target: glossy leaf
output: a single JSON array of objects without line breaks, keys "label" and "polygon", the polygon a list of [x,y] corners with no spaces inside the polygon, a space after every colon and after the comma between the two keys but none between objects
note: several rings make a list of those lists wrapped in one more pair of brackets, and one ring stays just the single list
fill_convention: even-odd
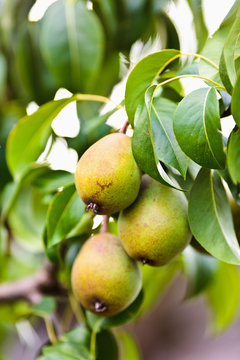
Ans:
[{"label": "glossy leaf", "polygon": [[240,72],[239,70],[236,82],[234,86],[233,93],[232,91],[231,111],[235,121],[239,128],[240,126],[240,114],[239,107],[240,89]]},{"label": "glossy leaf", "polygon": [[45,62],[60,86],[68,89],[73,92],[87,92],[91,91],[99,71],[103,59],[104,43],[104,36],[101,24],[94,12],[87,9],[86,4],[82,1],[67,1],[59,0],[48,8],[43,19],[41,34],[41,48]]},{"label": "glossy leaf", "polygon": [[3,95],[6,84],[7,76],[7,65],[5,57],[0,52],[0,104],[2,101]]},{"label": "glossy leaf", "polygon": [[218,175],[210,170],[201,169],[195,181],[190,194],[188,214],[191,231],[198,242],[212,255],[222,261],[234,264],[240,264],[240,250],[234,229],[231,212],[227,197],[223,186],[221,180]]},{"label": "glossy leaf", "polygon": [[206,26],[204,20],[202,5],[202,0],[187,0],[190,8],[191,8],[193,15],[193,21],[195,28],[196,36],[198,43],[198,47],[197,52],[199,53],[204,45],[207,39],[208,35],[208,31]]},{"label": "glossy leaf", "polygon": [[181,148],[192,160],[201,165],[208,168],[224,168],[225,162],[225,156],[223,150],[223,143],[222,136],[220,132],[221,127],[220,122],[219,106],[215,89],[211,88],[202,88],[192,92],[183,99],[179,104],[176,111],[173,126],[176,138]]},{"label": "glossy leaf", "polygon": [[94,314],[88,311],[86,312],[87,318],[88,323],[92,329],[95,327],[98,322],[99,324],[99,329],[104,329],[119,326],[132,320],[137,314],[141,306],[144,296],[143,292],[141,291],[140,293],[133,303],[126,309],[120,313],[114,316],[108,317],[102,317]]},{"label": "glossy leaf", "polygon": [[163,50],[147,56],[140,61],[138,63],[131,72],[128,78],[126,86],[125,95],[125,103],[126,109],[130,122],[133,127],[134,123],[134,116],[136,111],[138,107],[144,100],[144,96],[145,92],[149,86],[153,83],[161,72],[166,69],[168,65],[174,60],[180,56],[180,52],[177,50]]},{"label": "glossy leaf", "polygon": [[31,308],[31,312],[36,315],[42,317],[48,316],[55,312],[56,308],[56,302],[54,298],[52,297],[46,297],[45,295],[39,303],[35,305]]},{"label": "glossy leaf", "polygon": [[[229,91],[231,91],[231,87],[234,86],[236,80],[235,57],[235,52],[240,31],[240,6],[236,12],[236,16],[233,24],[229,32],[226,40],[224,44],[223,51],[221,57],[222,61],[220,63],[220,75],[224,84]],[[226,79],[226,73],[227,75],[227,80],[226,85],[224,80]]]},{"label": "glossy leaf", "polygon": [[238,270],[236,266],[223,263],[220,263],[218,270],[215,275],[207,291],[207,298],[210,305],[211,310],[212,314],[212,328],[213,332],[218,333],[223,332],[226,328],[230,326],[238,314],[239,308],[240,291],[239,274]]},{"label": "glossy leaf", "polygon": [[90,360],[90,355],[89,351],[90,343],[90,333],[85,325],[80,325],[74,329],[69,332],[64,334],[58,341],[56,345],[48,346],[43,347],[42,352],[43,355],[36,359],[39,360],[43,357],[43,359],[50,360],[60,359],[73,360]]},{"label": "glossy leaf", "polygon": [[[148,311],[151,311],[155,303],[161,298],[168,287],[172,282],[177,273],[182,270],[182,263],[180,257],[166,266],[157,268],[157,267],[144,266],[142,269],[143,279],[143,286],[144,296],[142,304],[140,310],[140,314],[144,313]],[[154,279],[154,281],[151,280]]]},{"label": "glossy leaf", "polygon": [[187,156],[183,153],[178,144],[175,137],[173,130],[173,115],[175,111],[177,106],[172,102],[166,99],[162,98],[158,99],[157,98],[153,100],[150,111],[151,125],[152,129],[153,143],[157,158],[164,163],[168,165],[173,167],[179,171],[183,177],[185,177],[188,165],[189,160]]},{"label": "glossy leaf", "polygon": [[96,342],[96,360],[115,360],[119,358],[119,356],[118,343],[116,338],[110,330],[103,330],[97,333]]},{"label": "glossy leaf", "polygon": [[149,175],[154,179],[165,185],[173,187],[177,187],[175,183],[169,178],[158,159],[156,155],[153,143],[152,132],[149,122],[149,114],[145,105],[142,105],[142,108],[139,107],[136,113],[135,120],[136,124],[134,130],[132,141],[133,154],[137,163],[142,170]]},{"label": "glossy leaf", "polygon": [[49,193],[56,191],[60,188],[69,185],[74,184],[74,174],[71,173],[63,170],[52,170],[48,167],[45,172],[40,176],[36,177],[32,183],[33,186],[38,188],[39,190],[44,192]]},{"label": "glossy leaf", "polygon": [[126,332],[127,331],[120,330],[122,331],[118,333],[118,339],[120,343],[120,356],[119,360],[140,360],[141,358],[140,351],[135,339],[134,338],[131,334]]},{"label": "glossy leaf", "polygon": [[49,207],[47,217],[47,243],[49,247],[50,247],[59,243],[67,237],[78,225],[82,217],[85,213],[85,205],[80,198],[75,188],[75,185],[71,185],[66,187],[60,192],[55,195]]},{"label": "glossy leaf", "polygon": [[201,54],[212,61],[215,64],[211,64],[203,60],[200,61],[200,75],[207,77],[223,85],[219,73],[219,66],[221,55],[225,41],[232,25],[235,19],[236,14],[240,3],[239,0],[236,0],[232,7],[219,28],[207,41]]},{"label": "glossy leaf", "polygon": [[44,149],[51,132],[51,124],[53,120],[57,115],[66,105],[72,101],[72,98],[55,101],[52,101],[42,106],[35,112],[31,115],[23,117],[18,123],[16,127],[10,133],[7,143],[7,162],[10,170],[16,180],[19,180],[24,173],[28,169],[32,162],[36,161],[39,156]]},{"label": "glossy leaf", "polygon": [[233,130],[231,134],[228,142],[227,157],[227,161],[229,173],[231,177],[231,178],[235,184],[240,183],[240,129],[236,129],[235,131]]},{"label": "glossy leaf", "polygon": [[183,253],[184,269],[187,276],[189,280],[189,283],[187,291],[187,298],[195,296],[204,291],[212,280],[218,268],[219,263],[216,259],[209,255],[202,254],[195,250],[190,246],[188,246]]}]

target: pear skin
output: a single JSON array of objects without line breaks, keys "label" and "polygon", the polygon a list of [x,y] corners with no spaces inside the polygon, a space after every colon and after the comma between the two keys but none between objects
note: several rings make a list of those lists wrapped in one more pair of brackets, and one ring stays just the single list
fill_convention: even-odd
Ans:
[{"label": "pear skin", "polygon": [[75,260],[72,270],[72,287],[75,295],[85,308],[95,313],[105,316],[112,316],[122,311],[132,303],[140,292],[142,283],[141,276],[141,272],[138,263],[127,255],[122,246],[119,238],[109,233],[102,233],[92,237],[84,244]]},{"label": "pear skin", "polygon": [[104,137],[91,146],[83,155],[78,162],[75,175],[75,181],[77,190],[83,201],[87,204],[89,209],[98,214],[105,214],[109,215],[119,211],[131,205],[136,198],[138,194],[141,181],[141,172],[133,157],[131,145],[131,138],[124,134],[120,133],[114,133]]},{"label": "pear skin", "polygon": [[168,263],[183,251],[189,243],[191,236],[188,224],[186,201],[182,193],[169,187],[163,185],[145,175],[143,179],[137,200],[128,208],[124,210],[120,213],[118,224],[118,229],[121,242],[127,253],[133,258],[140,261],[144,264],[148,264],[154,266],[161,266]]}]

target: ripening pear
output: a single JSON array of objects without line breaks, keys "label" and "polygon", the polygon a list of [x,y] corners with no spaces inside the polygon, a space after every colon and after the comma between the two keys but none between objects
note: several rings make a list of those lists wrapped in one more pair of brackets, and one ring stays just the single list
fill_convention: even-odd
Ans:
[{"label": "ripening pear", "polygon": [[179,254],[181,253],[188,244],[191,238],[188,223],[187,216],[186,201],[182,193],[169,187],[163,185],[145,175],[143,179],[137,200],[128,208],[121,212],[118,221],[118,229],[121,242],[126,251],[131,257],[140,261],[144,264],[148,264],[154,266],[160,266],[168,263]]},{"label": "ripening pear", "polygon": [[141,172],[133,157],[131,145],[131,138],[124,134],[120,133],[114,133],[104,137],[91,146],[81,157],[77,165],[75,176],[76,187],[82,200],[87,204],[89,209],[98,214],[105,214],[109,215],[119,211],[131,205],[136,198],[138,194],[141,181]]},{"label": "ripening pear", "polygon": [[85,308],[95,313],[105,316],[111,316],[120,312],[130,305],[135,300],[141,289],[141,272],[137,262],[129,257],[124,250],[118,237],[108,233],[102,233],[92,237],[84,244],[75,260],[72,270],[72,287],[75,294],[78,299]]}]

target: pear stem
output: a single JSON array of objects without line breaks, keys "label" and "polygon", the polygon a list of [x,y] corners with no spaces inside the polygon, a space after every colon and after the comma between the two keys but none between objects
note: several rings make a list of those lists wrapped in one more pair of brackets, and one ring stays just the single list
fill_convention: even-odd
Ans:
[{"label": "pear stem", "polygon": [[119,133],[121,133],[125,134],[129,125],[129,123],[127,119],[123,126],[120,130]]},{"label": "pear stem", "polygon": [[102,223],[100,232],[103,233],[109,232],[108,231],[108,215],[103,215]]}]

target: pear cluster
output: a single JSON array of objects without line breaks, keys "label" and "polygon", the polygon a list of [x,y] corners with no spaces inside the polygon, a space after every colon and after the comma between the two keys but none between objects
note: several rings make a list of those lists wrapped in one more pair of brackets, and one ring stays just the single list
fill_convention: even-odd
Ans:
[{"label": "pear cluster", "polygon": [[168,263],[183,251],[190,241],[190,233],[187,219],[186,202],[183,193],[163,185],[147,176],[142,174],[132,154],[131,138],[121,133],[114,133],[104,137],[89,148],[78,161],[75,177],[76,188],[81,198],[86,204],[88,209],[97,214],[111,215],[118,213],[118,236],[105,232],[93,236],[85,242],[74,262],[72,270],[72,287],[76,297],[85,308],[93,312],[107,316],[112,316],[124,310],[137,298],[142,286],[141,270],[138,261],[153,266],[161,266]]}]

